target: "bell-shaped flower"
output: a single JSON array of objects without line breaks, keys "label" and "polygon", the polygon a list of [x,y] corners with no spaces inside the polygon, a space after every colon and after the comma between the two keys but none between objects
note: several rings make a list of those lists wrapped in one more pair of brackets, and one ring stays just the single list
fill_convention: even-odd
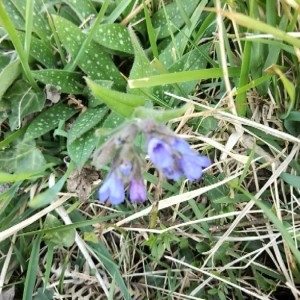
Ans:
[{"label": "bell-shaped flower", "polygon": [[124,202],[125,197],[125,193],[124,184],[122,180],[115,172],[111,172],[99,189],[98,193],[99,201],[103,203],[108,200],[114,205],[120,204],[120,203]]},{"label": "bell-shaped flower", "polygon": [[151,136],[148,142],[148,153],[151,160],[157,168],[161,170],[166,177],[175,181],[184,176],[189,180],[193,181],[201,178],[203,169],[211,165],[211,161],[208,157],[199,155],[191,149],[189,144],[184,140],[180,138],[172,136],[168,136],[164,138],[165,139]]},{"label": "bell-shaped flower", "polygon": [[118,166],[118,170],[121,172],[123,176],[129,176],[131,174],[133,167],[131,162],[129,161],[124,161],[123,163]]},{"label": "bell-shaped flower", "polygon": [[148,154],[150,158],[153,163],[157,168],[164,169],[164,168],[169,169],[173,168],[174,160],[172,156],[172,150],[169,144],[164,141],[161,139],[155,137],[151,137],[148,142]]},{"label": "bell-shaped flower", "polygon": [[202,174],[202,170],[210,165],[211,163],[209,158],[205,156],[195,155],[197,154],[189,154],[187,155],[183,155],[181,158],[177,159],[177,161],[186,178],[191,181],[196,180],[201,178]]},{"label": "bell-shaped flower", "polygon": [[204,169],[210,166],[211,162],[209,158],[205,156],[201,156],[199,155],[191,149],[188,143],[184,140],[180,138],[176,138],[172,141],[172,145],[177,152],[179,153],[179,157],[177,158],[177,162],[180,168],[184,174],[187,178],[188,179],[192,181],[195,180],[200,179],[202,175],[202,169]]},{"label": "bell-shaped flower", "polygon": [[131,184],[130,182],[129,193],[130,201],[133,203],[140,202],[144,202],[147,198],[147,193],[146,188],[143,182],[143,180],[142,178],[134,179],[136,178],[132,179]]}]

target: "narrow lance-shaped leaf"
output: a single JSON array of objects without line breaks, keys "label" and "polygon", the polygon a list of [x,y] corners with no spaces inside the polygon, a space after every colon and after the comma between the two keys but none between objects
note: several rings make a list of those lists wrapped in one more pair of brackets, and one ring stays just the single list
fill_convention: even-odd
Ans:
[{"label": "narrow lance-shaped leaf", "polygon": [[102,86],[87,78],[85,78],[87,84],[96,98],[99,99],[99,103],[104,103],[114,111],[118,113],[123,116],[128,117],[133,113],[135,107],[142,106],[145,104],[145,98],[142,96],[125,93],[120,92],[109,89]]},{"label": "narrow lance-shaped leaf", "polygon": [[44,70],[32,71],[34,77],[45,84],[50,84],[54,86],[59,87],[61,92],[65,93],[76,94],[80,94],[82,93],[83,85],[82,78],[81,74],[74,72],[70,72],[63,70],[51,69],[48,69]]},{"label": "narrow lance-shaped leaf", "polygon": [[43,135],[53,129],[58,127],[60,121],[65,121],[72,117],[76,113],[76,109],[73,108],[64,104],[57,104],[42,112],[39,116],[34,119],[28,127],[27,132],[26,130],[25,138],[29,139],[33,139]]},{"label": "narrow lance-shaped leaf", "polygon": [[73,123],[71,128],[68,133],[68,144],[70,144],[85,133],[91,129],[95,128],[95,127],[104,117],[106,113],[107,115],[108,109],[103,107],[98,107],[96,108],[90,108],[78,117],[74,123]]},{"label": "narrow lance-shaped leaf", "polygon": [[130,54],[133,54],[133,49],[132,44],[128,30],[126,27],[119,24],[101,24],[97,29],[95,32],[93,37],[94,41],[109,49],[114,50],[118,52],[122,52]]},{"label": "narrow lance-shaped leaf", "polygon": [[7,90],[16,79],[21,73],[22,68],[19,60],[15,60],[7,65],[1,72],[0,75],[0,83],[1,81],[0,88],[0,100]]},{"label": "narrow lance-shaped leaf", "polygon": [[[78,65],[88,76],[94,80],[108,80],[113,81],[116,87],[125,87],[125,81],[124,79],[108,54],[104,52],[102,47],[94,41],[92,40],[83,51],[82,56],[78,60]],[[75,25],[69,21],[63,18],[56,15],[52,15],[53,21],[57,30],[57,33],[63,45],[70,54],[73,59],[76,57],[82,46],[86,38],[85,34]]]},{"label": "narrow lance-shaped leaf", "polygon": [[89,0],[64,0],[64,2],[68,4],[74,11],[76,14],[80,19],[82,21],[86,20],[89,17],[93,15],[95,16],[97,13],[91,1]]},{"label": "narrow lance-shaped leaf", "polygon": [[[157,39],[161,39],[169,36],[180,28],[184,24],[184,20],[177,3],[173,1],[173,3],[166,5],[165,8],[162,8],[152,16],[152,21],[154,29],[159,30]],[[198,4],[200,0],[190,0],[188,1],[182,1],[182,7],[187,17],[191,16]]]},{"label": "narrow lance-shaped leaf", "polygon": [[98,140],[94,133],[94,130],[90,130],[72,143],[68,144],[68,151],[69,155],[76,165],[77,169],[81,169],[85,163],[89,158],[95,148],[97,144]]}]

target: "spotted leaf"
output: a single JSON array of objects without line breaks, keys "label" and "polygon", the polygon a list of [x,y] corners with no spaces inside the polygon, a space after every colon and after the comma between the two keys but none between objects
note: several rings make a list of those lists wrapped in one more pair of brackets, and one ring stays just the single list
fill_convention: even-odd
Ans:
[{"label": "spotted leaf", "polygon": [[[125,81],[121,75],[119,71],[112,61],[111,57],[105,52],[99,44],[92,40],[83,51],[81,56],[78,60],[78,65],[88,76],[94,80],[109,80],[113,81],[116,87],[125,87]],[[53,15],[53,20],[59,37],[62,43],[73,59],[76,57],[82,46],[84,42],[86,37],[84,33],[75,25],[69,21],[59,16]]]},{"label": "spotted leaf", "polygon": [[45,84],[50,84],[54,86],[59,87],[61,92],[65,93],[76,94],[81,94],[83,89],[82,76],[78,73],[74,72],[70,72],[63,70],[52,69],[48,69],[46,70],[42,70],[34,71],[32,72],[35,78],[44,83]]},{"label": "spotted leaf", "polygon": [[65,121],[72,117],[77,111],[73,108],[64,104],[57,104],[44,111],[31,122],[27,129],[25,136],[26,139],[33,139],[43,135],[53,129],[58,127],[60,121]]},{"label": "spotted leaf", "polygon": [[73,123],[71,128],[68,133],[68,142],[69,144],[73,142],[78,138],[80,137],[88,131],[96,126],[104,117],[107,113],[108,109],[102,106],[103,107],[94,108],[90,108],[77,118],[75,122]]},{"label": "spotted leaf", "polygon": [[104,103],[113,110],[121,115],[125,117],[129,117],[133,112],[136,107],[145,105],[145,97],[143,96],[132,94],[119,92],[111,89],[107,89],[107,88],[85,77],[87,84],[96,98],[99,102],[99,104]]},{"label": "spotted leaf", "polygon": [[133,48],[131,42],[130,36],[127,28],[119,24],[103,24],[98,27],[93,36],[93,38],[95,41],[103,46],[115,51],[120,52],[124,52],[129,54],[133,54]]},{"label": "spotted leaf", "polygon": [[82,21],[86,20],[89,16],[98,14],[97,13],[97,12],[92,4],[90,0],[64,0],[64,2],[68,4],[80,19]]},{"label": "spotted leaf", "polygon": [[68,153],[76,165],[78,169],[81,169],[92,153],[95,148],[97,144],[98,138],[94,135],[94,130],[90,130],[77,139],[73,142],[67,145],[68,151]]},{"label": "spotted leaf", "polygon": [[[175,32],[185,24],[184,19],[181,13],[176,1],[167,5],[159,10],[153,15],[152,20],[153,27],[159,32],[157,38],[160,39],[170,36],[171,34]],[[182,8],[185,12],[186,16],[190,17],[195,10],[200,0],[191,0],[187,1],[181,1]]]}]

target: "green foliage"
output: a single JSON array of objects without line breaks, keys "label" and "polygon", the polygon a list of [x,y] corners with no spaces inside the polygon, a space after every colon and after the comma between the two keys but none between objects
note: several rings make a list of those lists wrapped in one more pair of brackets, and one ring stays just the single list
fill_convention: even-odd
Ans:
[{"label": "green foliage", "polygon": [[35,92],[32,88],[26,81],[22,80],[18,80],[10,88],[5,95],[4,100],[6,100],[11,108],[11,113],[9,119],[9,123],[11,130],[14,130],[20,128],[23,120],[26,116],[30,115],[35,112],[38,112],[42,110],[46,99],[44,93],[41,91]]},{"label": "green foliage", "polygon": [[16,60],[9,63],[4,67],[2,69],[0,75],[1,84],[0,89],[0,100],[7,90],[12,84],[19,76],[21,72],[20,60]]},{"label": "green foliage", "polygon": [[[75,233],[74,229],[65,229],[67,230],[56,232],[52,232],[46,233],[43,237],[44,241],[48,244],[52,244],[56,247],[66,247],[66,248],[70,247],[74,244],[75,240]],[[62,223],[60,222],[58,218],[51,214],[48,214],[46,218],[44,224],[44,228],[45,230],[50,229],[56,227],[62,226]]]},{"label": "green foliage", "polygon": [[[280,289],[296,294],[300,280],[298,238],[300,171],[299,154],[300,94],[299,39],[291,34],[299,31],[299,3],[268,1],[155,0],[149,1],[36,0],[32,1],[0,0],[0,253],[7,254],[0,258],[1,282],[0,292],[11,286],[18,292],[15,298],[42,300],[69,295],[71,281],[77,297],[112,299],[168,299],[173,297],[213,299],[276,299],[282,297]],[[130,120],[147,118],[166,123],[187,139],[195,150],[209,156],[213,163],[199,182],[167,181],[159,177],[149,163],[142,172],[147,183],[149,201],[143,205],[126,203],[113,208],[96,201],[98,188],[107,170],[95,170],[90,166],[92,153],[120,126]],[[136,139],[135,146],[144,160],[144,141]],[[89,190],[90,197],[82,204],[80,193]],[[57,261],[61,262],[59,279],[55,270]],[[67,216],[59,214],[58,206],[63,206]],[[57,100],[50,95],[53,90]]]},{"label": "green foliage", "polygon": [[[179,30],[185,23],[185,17],[188,19],[194,11],[198,4],[200,0],[192,0],[188,2],[187,1],[181,2],[181,6],[180,8],[176,2],[174,2],[162,8],[153,15],[152,20],[153,26],[158,33],[157,39],[161,39],[167,37]],[[183,17],[182,11],[185,15]]]},{"label": "green foliage", "polygon": [[93,36],[94,41],[107,48],[111,50],[116,51],[116,53],[133,54],[133,49],[128,29],[120,24],[100,24],[97,28]]},{"label": "green foliage", "polygon": [[162,257],[166,251],[171,251],[171,245],[177,244],[181,241],[177,236],[170,233],[164,233],[166,234],[156,235],[157,236],[152,235],[148,240],[144,242],[144,245],[149,247],[151,251],[151,254],[155,260],[159,261]]},{"label": "green foliage", "polygon": [[145,102],[145,98],[141,96],[112,90],[105,87],[87,78],[86,79],[87,84],[96,98],[99,102],[99,104],[105,103],[105,104],[116,112],[125,117],[129,117],[133,112],[135,107],[142,106]]},{"label": "green foliage", "polygon": [[36,146],[35,142],[31,140],[24,140],[22,141],[18,141],[15,146],[8,150],[0,152],[0,158],[2,169],[11,172],[20,174],[28,172],[41,170],[46,167],[46,162],[42,153]]},{"label": "green foliage", "polygon": [[73,108],[64,104],[59,104],[53,106],[42,112],[39,116],[35,118],[33,122],[31,122],[26,131],[25,138],[28,139],[34,139],[43,135],[53,129],[57,128],[60,121],[66,121],[72,117],[77,111]]},{"label": "green foliage", "polygon": [[[98,44],[93,41],[91,41],[83,51],[84,55],[78,58],[78,65],[91,79],[98,80],[108,80],[113,81],[116,86],[120,87],[124,86],[124,80],[108,54]],[[54,15],[52,16],[54,23],[59,38],[65,48],[72,57],[75,58],[79,51],[85,39],[85,35],[79,28],[69,21],[59,16]]]},{"label": "green foliage", "polygon": [[48,69],[46,70],[42,70],[34,71],[33,74],[35,78],[45,84],[50,84],[54,86],[59,87],[60,91],[64,93],[75,94],[81,94],[82,92],[82,78],[80,74],[79,73],[71,72],[63,70],[52,69]]}]

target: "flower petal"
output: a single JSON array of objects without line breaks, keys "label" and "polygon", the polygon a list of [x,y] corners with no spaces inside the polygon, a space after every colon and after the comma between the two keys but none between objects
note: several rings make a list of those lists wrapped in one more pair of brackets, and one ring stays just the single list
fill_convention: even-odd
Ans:
[{"label": "flower petal", "polygon": [[196,180],[201,178],[202,174],[202,167],[196,164],[195,163],[195,157],[193,156],[184,156],[184,157],[178,160],[178,162],[183,172],[187,179],[191,181]]},{"label": "flower petal", "polygon": [[173,142],[172,140],[172,145],[176,151],[177,151],[182,154],[188,154],[193,153],[192,149],[190,147],[189,143],[184,140],[185,139],[178,138],[174,138]]},{"label": "flower petal", "polygon": [[139,202],[143,202],[146,200],[147,196],[147,194],[145,186],[142,179],[133,179],[131,182],[129,190],[130,199],[132,203]]},{"label": "flower petal", "polygon": [[100,202],[104,202],[107,200],[109,200],[113,206],[121,203],[124,201],[125,197],[125,192],[124,185],[121,179],[113,172],[106,178],[106,179],[102,186],[100,188],[98,193],[99,195],[99,200]]},{"label": "flower petal", "polygon": [[118,167],[121,172],[124,176],[129,176],[132,171],[132,163],[129,161],[125,161]]},{"label": "flower petal", "polygon": [[160,139],[154,137],[149,140],[148,145],[148,153],[151,160],[155,166],[161,169],[164,168],[170,168],[174,164],[174,160],[172,156],[172,150],[170,146],[167,143]]},{"label": "flower petal", "polygon": [[178,163],[184,174],[187,178],[187,179],[192,181],[195,180],[200,179],[202,175],[202,169],[207,167],[211,165],[211,162],[209,158],[205,156],[200,156],[193,153],[190,155],[183,155],[182,158],[178,159]]},{"label": "flower petal", "polygon": [[171,168],[163,168],[162,171],[166,178],[167,177],[169,179],[176,181],[180,179],[181,176],[183,176],[183,172],[178,167],[174,166]]}]

